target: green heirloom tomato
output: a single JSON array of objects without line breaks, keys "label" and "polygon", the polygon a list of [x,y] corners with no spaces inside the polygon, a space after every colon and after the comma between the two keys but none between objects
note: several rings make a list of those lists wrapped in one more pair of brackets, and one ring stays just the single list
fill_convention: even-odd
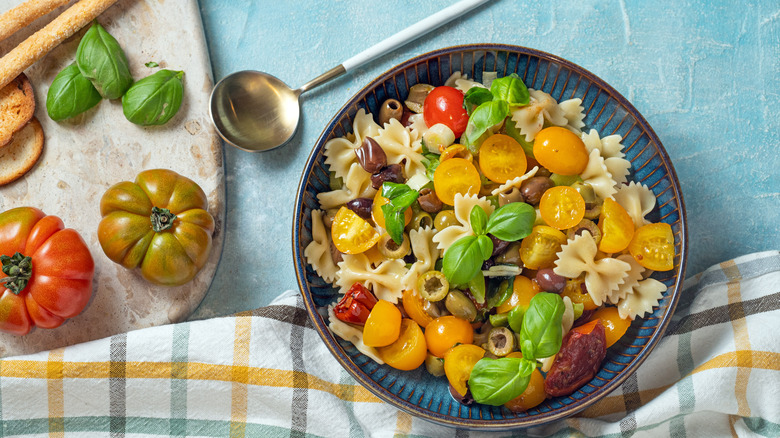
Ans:
[{"label": "green heirloom tomato", "polygon": [[205,264],[210,253],[215,225],[214,219],[208,212],[208,203],[205,193],[195,182],[170,170],[156,169],[144,171],[138,174],[134,183],[126,181],[117,184],[108,189],[101,199],[100,207],[102,219],[98,227],[98,238],[104,252],[113,261],[129,269],[140,268],[141,273],[146,280],[159,285],[176,286],[189,282]]}]

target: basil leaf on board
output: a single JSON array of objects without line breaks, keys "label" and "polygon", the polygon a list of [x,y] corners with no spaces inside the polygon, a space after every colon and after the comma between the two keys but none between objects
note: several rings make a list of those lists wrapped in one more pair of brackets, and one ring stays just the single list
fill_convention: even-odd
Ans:
[{"label": "basil leaf on board", "polygon": [[520,106],[527,105],[530,100],[529,92],[526,86],[516,73],[512,73],[511,75],[493,80],[490,90],[495,99],[499,99],[505,101],[511,106]]},{"label": "basil leaf on board", "polygon": [[476,142],[488,129],[502,122],[509,114],[509,107],[506,101],[500,100],[493,100],[482,104],[474,110],[470,117],[464,136],[466,136],[466,144],[474,147],[478,150]]},{"label": "basil leaf on board", "polygon": [[516,122],[512,118],[508,118],[504,125],[505,129],[505,133],[514,139],[520,144],[527,156],[534,158],[533,150],[534,142],[526,140],[526,136],[520,132],[516,125]]},{"label": "basil leaf on board", "polygon": [[124,52],[114,37],[109,34],[99,23],[95,22],[80,41],[77,51],[76,58],[78,67],[84,77],[90,81],[103,98],[110,99],[116,99],[122,97],[134,82],[129,69],[129,65]]},{"label": "basil leaf on board", "polygon": [[525,312],[524,306],[518,305],[508,312],[507,317],[508,325],[516,334],[521,332],[523,317]]},{"label": "basil leaf on board", "polygon": [[440,163],[440,156],[433,153],[427,152],[422,154],[424,158],[420,162],[425,166],[426,172],[425,173],[429,180],[433,181],[434,174],[436,169]]},{"label": "basil leaf on board", "polygon": [[494,406],[500,406],[521,395],[527,387],[535,367],[535,363],[524,358],[504,358],[499,359],[483,358],[476,363],[471,372],[468,382],[469,389],[476,402]]},{"label": "basil leaf on board", "polygon": [[527,236],[531,233],[536,216],[535,210],[531,205],[520,202],[513,202],[505,205],[492,213],[487,223],[487,233],[494,235],[498,239],[511,242],[519,240]]},{"label": "basil leaf on board", "polygon": [[479,246],[481,251],[482,259],[484,261],[489,259],[492,253],[493,249],[493,245],[492,240],[488,237],[483,234],[477,237],[477,242]]},{"label": "basil leaf on board", "polygon": [[144,64],[144,65],[149,68],[154,68],[159,67],[159,64],[157,62],[151,61]]},{"label": "basil leaf on board", "polygon": [[411,189],[408,185],[389,182],[384,182],[382,186],[382,195],[389,200],[388,204],[382,205],[381,209],[384,215],[386,228],[388,233],[395,243],[399,245],[403,244],[404,216],[405,210],[412,205],[419,195],[419,192]]},{"label": "basil leaf on board", "polygon": [[182,71],[174,71],[163,69],[138,81],[130,87],[122,98],[123,113],[128,120],[136,124],[145,126],[152,125],[161,125],[167,123],[177,112],[181,105],[183,92]]},{"label": "basil leaf on board", "polygon": [[481,270],[468,282],[468,286],[472,296],[473,296],[476,303],[481,304],[485,303],[486,285],[485,278]]},{"label": "basil leaf on board", "polygon": [[88,110],[98,104],[102,98],[91,82],[82,75],[76,63],[74,62],[59,72],[54,79],[47,93],[46,108],[49,116],[52,120],[59,121],[75,116]]},{"label": "basil leaf on board", "polygon": [[469,220],[471,227],[473,231],[476,235],[481,235],[485,234],[486,225],[488,218],[486,213],[482,207],[478,205],[475,205],[470,212],[470,216]]},{"label": "basil leaf on board", "polygon": [[[513,292],[513,287],[514,277],[500,281],[497,287],[493,288],[491,287],[488,292],[487,309],[491,309],[500,305],[509,299]],[[490,283],[495,285],[495,282]]]},{"label": "basil leaf on board", "polygon": [[467,284],[480,270],[483,262],[482,253],[477,236],[464,236],[451,245],[444,253],[443,260],[442,271],[451,284]]},{"label": "basil leaf on board", "polygon": [[469,116],[473,113],[474,110],[483,103],[493,100],[493,95],[489,89],[475,86],[471,88],[465,93],[464,98],[463,107]]},{"label": "basil leaf on board", "polygon": [[563,313],[565,309],[561,296],[553,293],[540,292],[531,299],[529,306],[524,315],[520,332],[520,344],[523,357],[533,360],[549,357],[557,353],[560,349],[563,335],[561,322]]}]

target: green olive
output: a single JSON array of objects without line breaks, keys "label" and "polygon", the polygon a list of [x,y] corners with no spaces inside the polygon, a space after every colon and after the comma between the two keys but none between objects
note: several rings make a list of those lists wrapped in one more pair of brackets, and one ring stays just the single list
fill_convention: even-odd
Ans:
[{"label": "green olive", "polygon": [[455,216],[454,210],[441,210],[436,216],[434,220],[434,227],[440,231],[450,226],[454,226],[459,224],[459,222]]},{"label": "green olive", "polygon": [[458,290],[451,290],[448,294],[445,301],[445,306],[450,313],[458,317],[467,321],[473,321],[477,315],[477,310],[475,305],[470,298],[469,298],[462,292]]},{"label": "green olive", "polygon": [[488,346],[487,350],[491,353],[499,357],[505,356],[512,352],[514,348],[515,338],[513,333],[508,327],[494,327],[490,332],[488,339]]},{"label": "green olive", "polygon": [[343,185],[343,179],[340,177],[336,177],[336,176],[335,172],[330,172],[329,175],[329,188],[332,190],[338,190],[342,189]]},{"label": "green olive", "polygon": [[575,189],[583,198],[586,204],[591,204],[596,203],[598,199],[593,188],[590,184],[582,182],[576,182],[570,186]]},{"label": "green olive", "polygon": [[447,297],[449,290],[449,283],[444,274],[439,271],[429,271],[419,276],[417,283],[418,290],[423,298],[432,302],[440,301]]},{"label": "green olive", "polygon": [[402,258],[410,253],[410,244],[408,236],[404,233],[403,237],[403,241],[401,245],[396,244],[389,235],[390,234],[384,233],[380,238],[379,242],[377,242],[377,247],[380,253],[384,256],[391,259],[397,259]]},{"label": "green olive", "polygon": [[595,242],[598,247],[601,240],[602,235],[601,231],[595,223],[588,219],[582,219],[580,223],[573,227],[567,230],[567,239],[570,240],[576,236],[582,234],[583,231],[589,231]]},{"label": "green olive", "polygon": [[514,264],[518,266],[522,266],[522,262],[520,258],[520,254],[519,252],[521,245],[520,241],[517,241],[510,244],[507,249],[502,255],[496,256],[495,261],[498,264]]},{"label": "green olive", "polygon": [[433,228],[433,219],[430,214],[423,211],[420,211],[415,214],[410,222],[406,227],[407,231],[411,231],[413,229],[418,230],[427,227]]},{"label": "green olive", "polygon": [[598,204],[594,204],[591,208],[586,209],[584,217],[588,219],[594,220],[598,218],[600,216],[602,205],[601,203],[596,203]]},{"label": "green olive", "polygon": [[438,377],[445,375],[444,366],[444,360],[433,355],[428,353],[425,360],[425,366],[427,371],[432,375]]}]

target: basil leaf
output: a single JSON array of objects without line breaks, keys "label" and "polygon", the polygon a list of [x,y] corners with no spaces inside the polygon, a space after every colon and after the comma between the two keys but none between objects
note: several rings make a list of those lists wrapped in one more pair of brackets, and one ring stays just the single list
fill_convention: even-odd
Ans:
[{"label": "basil leaf", "polygon": [[470,213],[470,217],[469,221],[472,229],[476,235],[485,235],[486,223],[488,219],[486,213],[482,207],[476,204],[472,209]]},{"label": "basil leaf", "polygon": [[[499,306],[509,299],[513,292],[513,287],[514,277],[507,280],[503,280],[499,283],[497,288],[491,288],[490,290],[489,297],[487,303],[487,309],[491,309],[495,307]],[[495,282],[491,283],[495,285]]]},{"label": "basil leaf", "polygon": [[397,197],[408,192],[412,190],[408,185],[399,183],[388,182],[384,182],[382,186],[382,196],[390,200],[392,200]]},{"label": "basil leaf", "polygon": [[95,22],[86,33],[79,44],[76,56],[77,65],[83,76],[90,81],[103,98],[116,99],[122,97],[132,84],[133,80],[125,53],[114,38],[99,23]]},{"label": "basil leaf", "polygon": [[98,104],[102,98],[91,82],[82,75],[76,63],[74,62],[58,73],[54,79],[47,93],[46,107],[49,117],[53,120],[58,121],[72,117],[84,112]]},{"label": "basil leaf", "polygon": [[161,125],[167,123],[177,112],[181,105],[183,92],[182,71],[174,71],[163,69],[136,82],[126,93],[122,98],[123,113],[128,120],[136,124],[145,126],[150,125]]},{"label": "basil leaf", "polygon": [[565,307],[561,295],[550,293],[542,292],[537,294],[532,298],[523,318],[522,327],[520,331],[520,343],[523,356],[531,360],[549,357],[557,353],[560,349],[563,336],[561,322]]},{"label": "basil leaf", "polygon": [[468,380],[468,385],[475,402],[495,406],[500,406],[521,395],[527,387],[532,373],[535,368],[535,363],[524,358],[501,358],[497,359],[487,358],[482,358],[474,366]]},{"label": "basil leaf", "polygon": [[490,238],[483,234],[478,236],[477,237],[477,242],[480,248],[483,262],[484,261],[489,259],[492,253],[493,249],[493,244]]},{"label": "basil leaf", "polygon": [[429,153],[423,153],[424,158],[420,161],[425,167],[426,171],[426,175],[429,180],[433,181],[434,175],[436,169],[440,163],[440,156],[436,154],[427,152]]},{"label": "basil leaf", "polygon": [[493,100],[493,95],[489,89],[480,87],[472,87],[465,93],[464,98],[463,107],[469,116],[472,114],[475,109],[483,103]]},{"label": "basil leaf", "polygon": [[480,269],[477,274],[468,282],[468,286],[472,296],[473,296],[476,303],[481,304],[485,303],[486,285],[485,278]]},{"label": "basil leaf", "polygon": [[159,64],[157,62],[151,61],[144,64],[144,65],[149,68],[154,68],[159,67]]},{"label": "basil leaf", "polygon": [[385,220],[386,229],[389,235],[397,245],[401,245],[403,242],[404,219],[404,214],[403,210],[398,210],[394,208],[392,204],[386,204],[381,206],[381,207]]},{"label": "basil leaf", "polygon": [[520,133],[520,130],[517,128],[516,123],[511,117],[505,123],[505,133],[514,139],[520,144],[527,156],[534,158],[533,150],[534,142],[528,142],[525,135]]},{"label": "basil leaf", "polygon": [[500,100],[495,100],[483,103],[475,109],[470,118],[465,133],[467,144],[476,148],[476,141],[490,128],[502,122],[509,114],[509,107],[506,101]]},{"label": "basil leaf", "polygon": [[491,85],[490,90],[495,99],[499,99],[505,101],[511,106],[520,106],[527,105],[530,100],[529,92],[526,86],[516,73],[512,73],[511,75],[504,77],[495,79]]},{"label": "basil leaf", "polygon": [[525,309],[520,304],[508,312],[507,316],[508,324],[512,330],[516,333],[520,333],[521,331],[523,318],[525,313]]},{"label": "basil leaf", "polygon": [[389,182],[384,182],[382,186],[382,195],[390,201],[381,207],[385,220],[385,227],[388,233],[395,243],[399,245],[403,244],[404,216],[405,210],[412,205],[419,196],[419,192],[411,189],[408,185]]},{"label": "basil leaf", "polygon": [[487,224],[487,233],[494,235],[498,239],[511,242],[519,240],[527,236],[531,233],[534,221],[536,220],[536,214],[535,210],[530,204],[518,202],[507,204],[493,212],[490,217]]},{"label": "basil leaf", "polygon": [[466,284],[479,272],[483,262],[482,253],[478,241],[477,236],[464,236],[451,245],[444,253],[442,271],[451,284]]}]

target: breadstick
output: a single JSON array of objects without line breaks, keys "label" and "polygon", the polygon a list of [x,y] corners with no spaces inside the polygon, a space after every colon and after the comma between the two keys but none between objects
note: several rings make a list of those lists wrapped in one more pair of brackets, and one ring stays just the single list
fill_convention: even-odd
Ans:
[{"label": "breadstick", "polygon": [[71,0],[28,0],[20,5],[11,9],[0,16],[0,42],[31,23],[35,20],[50,12],[56,8],[68,3]]},{"label": "breadstick", "polygon": [[84,26],[88,24],[118,0],[82,0],[70,7],[46,26],[28,38],[0,59],[0,87],[4,86],[63,41],[71,36]]}]

